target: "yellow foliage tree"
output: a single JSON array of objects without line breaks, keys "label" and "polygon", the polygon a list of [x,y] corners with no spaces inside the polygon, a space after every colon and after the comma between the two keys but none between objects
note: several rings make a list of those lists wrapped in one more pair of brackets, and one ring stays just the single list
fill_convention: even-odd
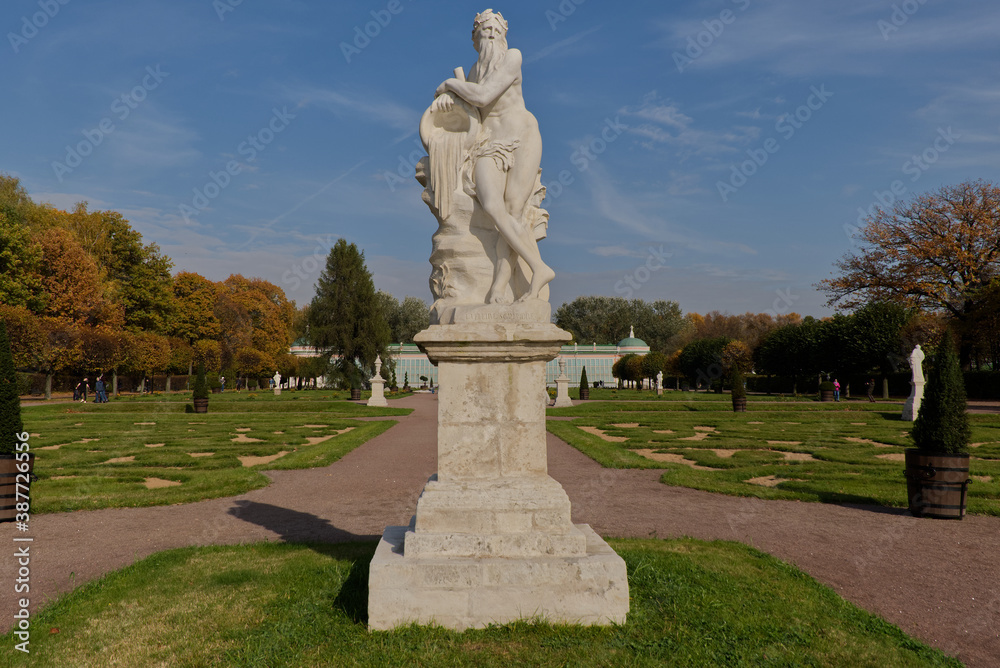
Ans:
[{"label": "yellow foliage tree", "polygon": [[[817,286],[829,295],[828,304],[851,308],[875,301],[889,301],[945,313],[961,325],[977,317],[987,303],[984,290],[1000,268],[1000,186],[980,180],[946,187],[897,204],[890,209],[876,209],[856,235],[860,247],[835,263],[841,275],[820,282]],[[963,341],[963,365],[968,359],[969,346]]]}]

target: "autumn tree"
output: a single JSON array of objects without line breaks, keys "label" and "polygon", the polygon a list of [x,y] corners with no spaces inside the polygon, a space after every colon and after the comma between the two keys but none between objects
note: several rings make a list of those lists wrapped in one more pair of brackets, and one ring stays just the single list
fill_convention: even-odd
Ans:
[{"label": "autumn tree", "polygon": [[221,334],[221,328],[214,311],[218,290],[215,283],[196,273],[190,272],[179,272],[173,279],[173,292],[174,308],[168,329],[172,335],[179,337],[192,344],[200,339],[218,339]]},{"label": "autumn tree", "polygon": [[75,232],[83,247],[94,257],[108,285],[109,295],[124,309],[125,327],[133,332],[143,330],[161,333],[168,331],[171,318],[173,294],[170,270],[174,263],[161,253],[156,243],[144,244],[141,236],[120,213],[113,211],[88,212],[86,203],[80,203],[69,216],[68,226]]},{"label": "autumn tree", "polygon": [[195,342],[192,346],[192,358],[193,364],[203,364],[210,372],[219,372],[223,367],[222,344],[218,341],[210,339],[203,339]]},{"label": "autumn tree", "polygon": [[365,373],[373,371],[376,356],[386,357],[385,352],[390,340],[390,331],[377,298],[371,275],[364,264],[364,255],[353,243],[349,244],[343,239],[339,239],[329,253],[326,266],[318,281],[317,292],[310,305],[308,318],[310,342],[323,352],[327,358],[338,355],[340,368],[344,375],[356,381],[357,371],[356,363],[360,363]]},{"label": "autumn tree", "polygon": [[46,296],[46,304],[41,314],[48,316],[65,318],[78,323],[91,325],[107,321],[119,327],[122,323],[120,309],[105,299],[97,264],[67,229],[53,228],[37,234],[37,242],[42,251],[43,260],[39,271]]},{"label": "autumn tree", "polygon": [[63,318],[43,317],[38,320],[42,332],[41,343],[36,353],[37,367],[46,374],[45,395],[47,399],[51,399],[51,387],[54,374],[79,370],[83,361],[83,343],[80,325]]},{"label": "autumn tree", "polygon": [[17,368],[33,368],[37,365],[38,352],[44,344],[44,333],[41,326],[41,320],[24,306],[16,306],[0,303],[0,321],[6,325],[14,363]]},{"label": "autumn tree", "polygon": [[239,352],[251,349],[258,351],[265,357],[259,364],[270,368],[272,374],[280,357],[288,352],[292,339],[292,332],[295,313],[294,303],[287,299],[282,289],[267,281],[259,278],[247,278],[239,274],[231,276],[218,285],[218,295],[213,314],[220,325],[223,348],[223,366],[232,365]]},{"label": "autumn tree", "polygon": [[152,391],[144,385],[147,377],[151,380],[155,372],[166,370],[170,362],[171,354],[169,342],[167,338],[152,332],[127,333],[125,341],[126,354],[125,359],[126,368],[130,371],[141,375],[143,379],[140,391]]},{"label": "autumn tree", "polygon": [[39,273],[42,260],[42,250],[32,238],[28,228],[8,218],[7,214],[0,210],[0,303],[12,306],[24,306],[36,312],[41,311],[45,304],[45,293]]},{"label": "autumn tree", "polygon": [[685,316],[687,326],[677,340],[680,347],[698,339],[710,339],[722,337],[743,342],[752,349],[757,347],[766,335],[780,327],[801,322],[801,316],[796,313],[773,315],[769,313],[758,313],[748,312],[741,315],[733,315],[716,311],[712,311],[704,314],[690,313]]},{"label": "autumn tree", "polygon": [[[865,220],[862,228],[855,235],[860,247],[835,263],[841,275],[820,282],[817,286],[830,296],[828,304],[852,307],[875,301],[891,301],[907,306],[945,312],[961,326],[975,317],[985,307],[983,290],[997,274],[1000,261],[1000,187],[981,180],[947,187],[897,203],[891,208],[878,208]],[[971,355],[971,342],[964,341],[961,348],[962,364],[967,364]]]}]

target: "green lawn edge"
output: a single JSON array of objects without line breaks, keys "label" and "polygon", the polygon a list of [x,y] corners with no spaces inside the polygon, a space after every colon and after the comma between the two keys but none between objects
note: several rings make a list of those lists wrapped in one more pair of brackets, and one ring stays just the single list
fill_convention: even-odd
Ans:
[{"label": "green lawn edge", "polygon": [[961,666],[958,661],[904,634],[899,628],[851,604],[797,568],[740,543],[683,539],[616,539],[609,542],[627,562],[632,608],[626,623],[600,628],[521,622],[459,633],[436,627],[409,626],[389,632],[366,631],[367,570],[376,543],[320,544],[261,543],[236,546],[189,547],[161,552],[84,585],[32,614],[29,656],[16,651],[13,632],[7,636],[10,666],[99,666],[112,656],[122,665],[227,666],[375,666],[398,665],[453,666],[663,666]]}]

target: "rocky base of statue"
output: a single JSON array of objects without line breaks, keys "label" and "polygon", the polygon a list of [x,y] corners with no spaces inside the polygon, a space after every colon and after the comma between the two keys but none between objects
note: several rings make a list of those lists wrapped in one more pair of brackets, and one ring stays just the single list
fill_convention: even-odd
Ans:
[{"label": "rocky base of statue", "polygon": [[559,623],[604,624],[624,622],[629,606],[625,563],[588,526],[572,524],[570,501],[559,483],[548,475],[545,439],[545,367],[570,335],[549,323],[516,323],[497,321],[431,326],[414,339],[439,369],[438,420],[438,473],[426,484],[409,527],[387,527],[371,564],[369,580],[369,627],[387,629],[412,622],[437,624],[454,629],[475,628],[522,619],[542,618]]}]

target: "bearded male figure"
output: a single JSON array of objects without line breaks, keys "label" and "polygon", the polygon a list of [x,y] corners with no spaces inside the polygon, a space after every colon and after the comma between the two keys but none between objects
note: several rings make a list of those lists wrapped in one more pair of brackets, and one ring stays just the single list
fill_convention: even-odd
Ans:
[{"label": "bearded male figure", "polygon": [[499,13],[488,9],[475,18],[472,38],[479,57],[467,80],[452,78],[446,80],[437,88],[431,112],[449,112],[455,103],[454,94],[479,111],[481,123],[476,141],[465,158],[467,182],[483,210],[498,229],[497,258],[492,285],[486,298],[487,304],[504,302],[508,284],[521,258],[531,271],[529,288],[523,295],[515,295],[517,300],[538,299],[540,291],[554,278],[554,271],[542,261],[537,245],[535,231],[525,215],[531,197],[535,194],[541,158],[542,145],[537,120],[525,107],[522,90],[521,53],[516,49],[508,49],[506,39],[507,23]]}]

